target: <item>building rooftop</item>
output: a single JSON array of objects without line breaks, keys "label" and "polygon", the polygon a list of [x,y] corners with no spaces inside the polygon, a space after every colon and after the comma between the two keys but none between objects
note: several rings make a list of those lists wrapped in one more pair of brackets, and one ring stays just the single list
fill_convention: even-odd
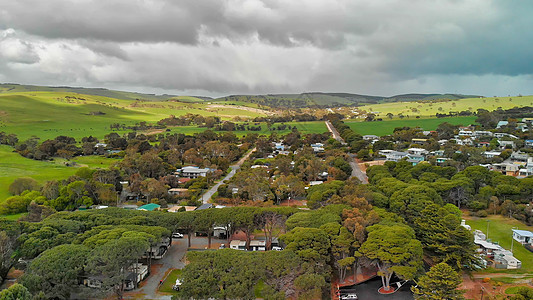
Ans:
[{"label": "building rooftop", "polygon": [[533,232],[525,230],[517,230],[513,229],[512,231],[517,234],[521,236],[529,237],[533,237]]}]

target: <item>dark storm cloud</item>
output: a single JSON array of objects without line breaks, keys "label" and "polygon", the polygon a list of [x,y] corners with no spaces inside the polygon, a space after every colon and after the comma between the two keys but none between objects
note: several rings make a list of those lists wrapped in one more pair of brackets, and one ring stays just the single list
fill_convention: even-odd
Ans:
[{"label": "dark storm cloud", "polygon": [[272,93],[312,91],[341,91],[389,95],[398,92],[456,92],[485,94],[532,93],[533,58],[530,50],[533,45],[533,5],[529,1],[457,0],[368,1],[364,0],[223,0],[172,1],[168,0],[52,0],[44,1],[22,0],[0,0],[0,79],[6,81],[19,80],[23,83],[66,84],[113,87],[128,86],[145,90],[196,91],[212,94],[243,93]]}]

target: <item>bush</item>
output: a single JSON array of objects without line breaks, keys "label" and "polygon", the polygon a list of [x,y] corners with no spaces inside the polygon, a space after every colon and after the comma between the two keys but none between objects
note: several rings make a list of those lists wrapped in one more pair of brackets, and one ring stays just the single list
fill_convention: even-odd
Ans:
[{"label": "bush", "polygon": [[487,211],[485,210],[480,210],[474,213],[474,215],[478,217],[487,217],[488,215]]},{"label": "bush", "polygon": [[14,195],[19,195],[23,192],[27,190],[33,191],[39,189],[39,185],[37,181],[35,179],[27,177],[22,177],[14,180],[12,184],[9,187],[9,192]]}]

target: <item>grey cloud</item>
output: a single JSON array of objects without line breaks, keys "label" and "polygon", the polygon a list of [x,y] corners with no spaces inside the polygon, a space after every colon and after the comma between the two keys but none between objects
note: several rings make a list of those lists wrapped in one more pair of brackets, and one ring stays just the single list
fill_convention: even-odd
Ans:
[{"label": "grey cloud", "polygon": [[102,1],[88,0],[66,1],[0,0],[0,29],[13,28],[9,40],[0,40],[0,79],[10,81],[18,80],[24,83],[63,84],[114,87],[137,87],[141,90],[200,91],[210,94],[301,92],[306,91],[339,91],[389,95],[398,92],[456,92],[473,93],[465,82],[479,87],[484,80],[491,85],[486,88],[493,93],[495,89],[508,93],[504,84],[495,84],[500,80],[507,82],[509,88],[524,94],[531,93],[533,58],[530,50],[533,43],[532,5],[525,1],[467,0],[402,1],[332,0],[206,0],[184,1],[158,0],[142,1],[112,0]]}]

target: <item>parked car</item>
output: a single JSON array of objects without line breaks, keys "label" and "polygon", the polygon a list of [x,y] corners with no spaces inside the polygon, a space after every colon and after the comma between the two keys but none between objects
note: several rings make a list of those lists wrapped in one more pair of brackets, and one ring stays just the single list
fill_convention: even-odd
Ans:
[{"label": "parked car", "polygon": [[278,246],[274,246],[273,245],[272,250],[277,251],[282,251],[283,249],[283,248]]},{"label": "parked car", "polygon": [[347,294],[341,295],[341,300],[357,300],[358,298],[358,296],[354,293],[351,293]]},{"label": "parked car", "polygon": [[224,249],[225,248],[225,244],[221,244],[219,247],[219,249]]},{"label": "parked car", "polygon": [[172,238],[183,238],[183,234],[179,233],[180,232],[176,232],[172,234]]}]

